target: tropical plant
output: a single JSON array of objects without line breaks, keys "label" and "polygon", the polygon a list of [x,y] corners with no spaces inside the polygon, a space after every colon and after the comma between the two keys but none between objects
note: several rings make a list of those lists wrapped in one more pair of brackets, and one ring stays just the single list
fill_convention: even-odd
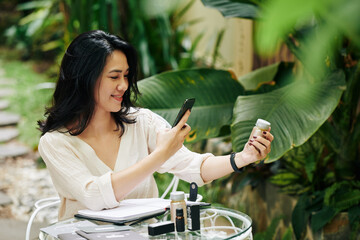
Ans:
[{"label": "tropical plant", "polygon": [[31,55],[33,58],[40,58],[46,56],[51,59],[59,53],[57,52],[65,48],[62,40],[63,32],[62,23],[63,25],[63,17],[59,10],[59,0],[43,0],[41,1],[30,1],[18,4],[16,10],[24,16],[17,23],[9,27],[5,32],[5,36],[7,39],[7,43],[11,46],[15,46],[22,54],[22,59],[29,59]]},{"label": "tropical plant", "polygon": [[138,51],[140,63],[141,75],[146,77],[163,71],[188,67],[192,67],[197,64],[193,58],[193,53],[198,43],[202,36],[200,32],[196,40],[191,42],[186,33],[187,27],[201,21],[198,19],[193,19],[189,21],[183,21],[182,18],[195,1],[191,1],[178,11],[178,1],[161,2],[157,0],[145,1],[146,0],[126,1],[121,1],[113,0],[109,1],[99,0],[91,0],[79,1],[63,0],[61,2],[66,25],[65,38],[66,46],[76,35],[90,30],[99,29],[119,35],[132,43]]},{"label": "tropical plant", "polygon": [[[143,0],[130,1],[104,0],[86,0],[82,1],[60,0],[43,0],[41,1],[28,1],[17,5],[17,11],[23,15],[19,22],[8,28],[5,35],[9,44],[21,50],[24,59],[31,57],[44,58],[60,61],[57,57],[61,56],[68,44],[79,34],[91,30],[100,29],[123,37],[134,45],[138,51],[140,62],[140,75],[145,77],[168,70],[194,67],[202,62],[194,59],[193,54],[204,33],[200,32],[193,42],[186,33],[188,27],[201,21],[197,17],[188,21],[183,20],[183,16],[196,0],[189,1],[186,5],[179,9],[179,1],[173,1],[166,3],[156,0],[147,1]],[[215,54],[214,59],[219,56]]]},{"label": "tropical plant", "polygon": [[[177,110],[186,97],[193,97],[197,99],[189,120],[193,130],[187,141],[192,142],[218,136],[231,135],[234,150],[238,152],[242,149],[257,118],[263,118],[272,122],[272,133],[276,136],[267,163],[280,159],[285,154],[277,175],[273,176],[273,181],[281,185],[289,193],[300,196],[298,203],[294,210],[292,223],[295,235],[300,240],[303,236],[309,221],[314,231],[319,230],[337,214],[342,211],[348,212],[353,234],[359,229],[360,218],[358,206],[360,202],[360,169],[359,163],[360,117],[358,109],[360,93],[360,65],[358,61],[360,56],[360,28],[358,24],[360,5],[356,0],[306,1],[296,0],[292,1],[280,0],[258,1],[202,0],[205,5],[217,8],[226,16],[254,19],[256,48],[260,53],[269,55],[275,52],[279,44],[285,43],[296,58],[295,63],[280,63],[258,69],[238,79],[229,71],[209,69],[197,69],[167,72],[147,78],[138,84],[143,95],[139,100],[139,104],[152,109],[170,121],[174,120]],[[302,158],[298,155],[298,151],[304,152]]]}]

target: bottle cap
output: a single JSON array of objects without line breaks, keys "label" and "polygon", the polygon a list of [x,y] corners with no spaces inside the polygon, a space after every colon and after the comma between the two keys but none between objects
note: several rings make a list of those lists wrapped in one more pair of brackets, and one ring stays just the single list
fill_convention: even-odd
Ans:
[{"label": "bottle cap", "polygon": [[185,199],[185,195],[183,191],[177,191],[175,192],[171,192],[170,197],[170,199],[176,201],[180,201]]},{"label": "bottle cap", "polygon": [[263,130],[268,130],[270,128],[271,124],[271,123],[267,121],[262,119],[258,119],[256,123],[256,126]]},{"label": "bottle cap", "polygon": [[181,218],[184,214],[183,213],[183,209],[181,208],[177,208],[176,211],[176,216],[181,216]]}]

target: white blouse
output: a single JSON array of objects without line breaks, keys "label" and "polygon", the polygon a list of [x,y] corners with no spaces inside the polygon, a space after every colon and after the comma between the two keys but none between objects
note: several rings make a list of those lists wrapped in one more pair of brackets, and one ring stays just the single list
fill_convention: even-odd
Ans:
[{"label": "white blouse", "polygon": [[[72,136],[68,133],[62,133],[58,131],[48,132],[40,138],[38,149],[41,156],[45,162],[49,171],[54,185],[60,197],[61,201],[59,212],[59,220],[73,217],[78,210],[87,208],[94,210],[98,210],[115,207],[119,205],[115,197],[111,182],[111,176],[112,172],[117,172],[127,168],[146,157],[155,149],[157,132],[161,129],[170,127],[169,123],[163,118],[147,109],[131,109],[130,117],[136,117],[136,123],[132,124],[126,124],[124,134],[122,135],[114,170],[110,168],[102,161],[98,157],[92,147],[78,137]],[[200,174],[200,168],[203,161],[207,158],[214,155],[209,153],[205,154],[200,154],[191,152],[184,146],[158,169],[159,173],[169,172],[188,182],[195,182],[200,186],[204,184]],[[147,198],[158,197],[158,191],[156,183],[153,176],[149,176],[126,196],[126,198]]]}]

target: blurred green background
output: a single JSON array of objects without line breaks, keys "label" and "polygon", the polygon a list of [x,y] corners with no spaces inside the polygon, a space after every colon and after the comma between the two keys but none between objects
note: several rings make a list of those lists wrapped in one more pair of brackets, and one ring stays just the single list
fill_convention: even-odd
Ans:
[{"label": "blurred green background", "polygon": [[[36,150],[39,134],[36,128],[36,120],[43,118],[44,107],[51,102],[52,84],[56,79],[59,63],[64,51],[72,39],[80,33],[94,29],[101,29],[123,37],[134,45],[138,52],[140,63],[140,78],[139,87],[142,95],[137,104],[151,109],[172,122],[185,97],[195,97],[196,101],[189,123],[193,129],[186,144],[191,150],[225,155],[231,151],[241,151],[257,118],[264,118],[272,123],[272,132],[275,137],[270,156],[262,163],[246,167],[244,174],[231,174],[199,189],[206,201],[243,211],[253,218],[254,239],[359,239],[360,223],[360,67],[360,2],[356,0],[291,0],[199,0],[183,1],[137,0],[73,0],[16,1],[2,0],[0,6],[1,57],[0,63],[7,77],[16,79],[17,83],[14,87],[19,94],[10,98],[12,111],[20,113],[24,120],[19,124],[21,140]],[[170,180],[172,176],[155,174],[161,193]],[[182,182],[179,188],[187,192],[189,184]],[[217,25],[214,21],[225,22]]]}]

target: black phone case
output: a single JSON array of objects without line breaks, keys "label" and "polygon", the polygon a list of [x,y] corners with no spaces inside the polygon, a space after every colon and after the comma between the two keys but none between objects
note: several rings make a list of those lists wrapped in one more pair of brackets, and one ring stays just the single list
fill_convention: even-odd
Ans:
[{"label": "black phone case", "polygon": [[195,98],[189,98],[191,99],[186,99],[181,108],[172,126],[173,127],[175,127],[181,119],[186,112],[187,110],[191,110],[195,102]]}]

